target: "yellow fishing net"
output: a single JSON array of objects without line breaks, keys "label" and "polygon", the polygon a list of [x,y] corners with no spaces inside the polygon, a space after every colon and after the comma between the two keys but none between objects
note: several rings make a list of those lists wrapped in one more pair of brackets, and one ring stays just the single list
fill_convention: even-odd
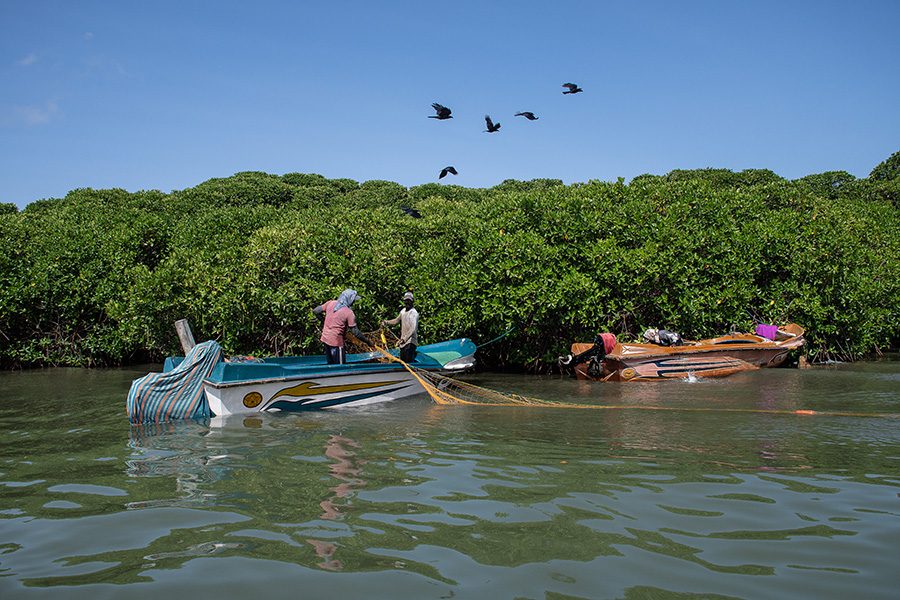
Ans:
[{"label": "yellow fishing net", "polygon": [[395,362],[400,364],[415,377],[433,400],[440,404],[521,405],[531,406],[548,404],[553,405],[557,403],[489,389],[423,369],[416,368],[390,353],[389,349],[398,346],[400,340],[389,330],[383,328],[370,332],[364,333],[371,345],[349,333],[347,337],[348,347],[351,352],[378,354],[372,358],[381,362]]},{"label": "yellow fishing net", "polygon": [[434,372],[414,368],[386,351],[379,349],[385,359],[402,364],[419,382],[434,401],[440,404],[519,405],[523,406],[558,405],[557,403],[506,392],[500,392],[448,377]]},{"label": "yellow fishing net", "polygon": [[384,328],[380,328],[373,331],[363,332],[368,341],[365,341],[357,337],[351,332],[347,331],[345,337],[345,346],[348,354],[356,353],[360,354],[369,353],[377,353],[379,356],[375,358],[381,362],[389,362],[380,355],[379,348],[395,348],[399,346],[399,339],[391,330]]},{"label": "yellow fishing net", "polygon": [[[389,349],[398,345],[399,340],[390,330],[380,329],[365,334],[371,344],[347,334],[348,346],[352,352],[371,352],[375,361],[400,363],[420,383],[427,394],[438,404],[452,405],[507,406],[602,410],[636,410],[694,412],[731,412],[777,414],[809,416],[816,415],[900,418],[899,414],[826,411],[765,409],[718,407],[685,407],[671,406],[586,404],[557,402],[489,389],[423,369],[416,368],[390,353]],[[632,382],[622,385],[639,385]]]}]

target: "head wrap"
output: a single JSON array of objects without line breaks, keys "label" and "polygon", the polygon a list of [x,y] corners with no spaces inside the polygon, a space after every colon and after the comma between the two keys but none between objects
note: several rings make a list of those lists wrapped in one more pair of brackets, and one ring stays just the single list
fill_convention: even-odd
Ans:
[{"label": "head wrap", "polygon": [[358,296],[357,292],[352,289],[345,289],[340,295],[333,309],[333,312],[336,312],[342,308],[349,307],[354,303]]}]

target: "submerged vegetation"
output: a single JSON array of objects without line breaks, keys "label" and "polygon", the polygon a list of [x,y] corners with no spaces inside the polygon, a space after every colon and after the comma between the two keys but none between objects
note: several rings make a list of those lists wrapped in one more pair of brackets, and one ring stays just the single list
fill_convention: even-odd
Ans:
[{"label": "submerged vegetation", "polygon": [[[420,338],[426,341],[466,336],[481,344],[515,327],[512,334],[483,349],[483,362],[541,369],[576,340],[590,340],[598,330],[631,337],[650,325],[674,329],[688,338],[712,337],[734,326],[746,330],[755,322],[795,321],[807,328],[811,358],[857,358],[900,346],[900,156],[897,152],[861,180],[839,170],[788,181],[767,170],[707,169],[638,176],[628,184],[595,181],[565,185],[559,180],[506,181],[488,190],[430,183],[408,189],[394,182],[330,179],[314,174],[245,172],[175,192],[78,189],[61,199],[35,201],[19,212],[13,205],[0,205],[0,366],[109,365],[159,358],[178,349],[172,322],[187,317],[198,339],[217,338],[228,353],[257,354],[319,352],[317,322],[309,308],[352,286],[361,294],[355,308],[363,331],[396,313],[403,290],[414,289],[421,316]],[[413,207],[423,218],[410,217],[400,207]]]}]

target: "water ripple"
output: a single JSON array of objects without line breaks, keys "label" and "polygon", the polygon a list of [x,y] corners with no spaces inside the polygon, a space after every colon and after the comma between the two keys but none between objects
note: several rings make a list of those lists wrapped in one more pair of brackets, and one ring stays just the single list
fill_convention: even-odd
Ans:
[{"label": "water ripple", "polygon": [[[440,407],[415,399],[375,410],[235,419],[219,425],[193,422],[131,428],[111,406],[120,406],[124,376],[105,394],[80,398],[93,420],[64,426],[72,451],[59,453],[56,422],[18,409],[0,415],[9,430],[0,430],[0,540],[0,596],[109,594],[102,586],[112,583],[124,593],[296,597],[300,580],[304,596],[464,598],[551,597],[675,597],[688,592],[706,597],[894,597],[896,540],[900,534],[897,467],[900,440],[895,426],[876,419],[799,419],[765,414],[613,411],[593,415],[486,407]],[[783,407],[812,404],[838,410],[843,397],[877,410],[887,409],[883,379],[828,377],[842,386],[839,396],[825,394],[827,386],[805,373],[776,371],[764,381],[747,377],[732,385],[579,387],[578,381],[554,382],[557,399],[579,397],[581,401]]]}]

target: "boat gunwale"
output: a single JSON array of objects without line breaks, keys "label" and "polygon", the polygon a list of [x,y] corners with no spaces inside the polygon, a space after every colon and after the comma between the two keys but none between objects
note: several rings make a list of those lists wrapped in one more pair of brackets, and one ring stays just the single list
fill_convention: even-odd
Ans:
[{"label": "boat gunwale", "polygon": [[[405,372],[405,368],[399,365],[376,363],[371,366],[379,366],[384,368],[347,369],[336,372],[330,373],[319,370],[311,369],[309,373],[299,373],[295,375],[261,378],[250,378],[232,381],[214,381],[209,378],[204,379],[203,383],[217,389],[241,386],[290,381],[305,379],[315,379],[362,375],[368,375],[382,373],[394,373]],[[425,370],[448,371],[440,367],[431,368]]]},{"label": "boat gunwale", "polygon": [[[609,359],[618,360],[623,362],[635,358],[641,358],[670,357],[676,355],[689,355],[714,353],[726,355],[736,351],[752,351],[775,352],[787,350],[793,350],[803,346],[803,338],[794,338],[783,343],[769,342],[718,344],[714,345],[696,344],[677,346],[659,346],[648,344],[619,344],[605,357]],[[626,346],[637,347],[642,351],[631,354],[624,354],[620,351]]]},{"label": "boat gunwale", "polygon": [[[607,358],[622,362],[634,358],[644,358],[667,357],[679,354],[689,355],[694,354],[717,353],[726,355],[734,351],[765,351],[776,352],[780,350],[794,350],[805,345],[805,329],[797,324],[791,323],[778,328],[779,332],[791,334],[791,337],[778,340],[772,340],[750,333],[728,334],[712,338],[689,342],[676,346],[662,346],[655,344],[629,343],[617,342],[613,350],[606,355]],[[635,348],[639,351],[632,354],[625,354],[621,351],[627,346]]]}]

